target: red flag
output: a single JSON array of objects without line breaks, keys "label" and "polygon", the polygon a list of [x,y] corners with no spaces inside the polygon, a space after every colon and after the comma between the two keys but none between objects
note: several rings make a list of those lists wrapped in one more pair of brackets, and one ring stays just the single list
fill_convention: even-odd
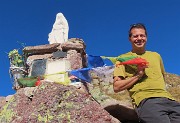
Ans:
[{"label": "red flag", "polygon": [[135,58],[127,61],[121,62],[117,61],[116,64],[116,66],[121,65],[132,65],[143,66],[148,67],[148,64],[150,64],[146,61],[147,60],[139,57],[137,58]]}]

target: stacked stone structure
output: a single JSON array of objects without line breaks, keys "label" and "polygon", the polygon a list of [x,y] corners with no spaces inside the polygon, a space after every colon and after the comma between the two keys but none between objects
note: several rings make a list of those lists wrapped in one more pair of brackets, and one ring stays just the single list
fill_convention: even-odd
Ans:
[{"label": "stacked stone structure", "polygon": [[[39,76],[44,75],[55,74],[61,72],[69,71],[71,70],[80,69],[86,67],[86,61],[85,44],[83,40],[78,38],[72,38],[67,41],[68,42],[60,43],[56,43],[43,45],[33,46],[29,46],[24,48],[23,51],[24,59],[26,66],[24,67],[28,68],[28,76]],[[61,75],[64,76],[66,75]],[[59,80],[62,81],[64,80]]]}]

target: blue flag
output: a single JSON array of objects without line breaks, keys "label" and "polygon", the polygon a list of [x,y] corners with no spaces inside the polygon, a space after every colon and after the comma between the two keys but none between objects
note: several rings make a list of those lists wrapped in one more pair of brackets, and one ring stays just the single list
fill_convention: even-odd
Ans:
[{"label": "blue flag", "polygon": [[91,68],[81,68],[83,69],[74,70],[70,71],[70,74],[75,76],[80,79],[87,82],[91,82],[91,78],[89,74],[89,70],[91,70]]},{"label": "blue flag", "polygon": [[102,58],[99,56],[88,55],[87,57],[88,63],[88,67],[91,68],[101,67],[104,66],[104,62]]}]

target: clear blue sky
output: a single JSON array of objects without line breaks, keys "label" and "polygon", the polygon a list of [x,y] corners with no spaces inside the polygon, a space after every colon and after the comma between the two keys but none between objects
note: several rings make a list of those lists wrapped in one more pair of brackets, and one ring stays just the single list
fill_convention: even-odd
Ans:
[{"label": "clear blue sky", "polygon": [[117,56],[131,50],[131,46],[128,40],[128,29],[132,23],[141,22],[147,26],[148,38],[147,50],[155,51],[161,54],[167,72],[180,75],[180,65],[179,61],[180,45],[180,0],[2,0],[0,4],[0,57],[1,61],[0,68],[0,96],[6,96],[14,93],[10,79],[9,72],[9,62],[8,55],[5,53],[17,48],[22,48],[18,42],[24,43],[29,46],[48,44],[48,35],[51,31],[57,13],[62,12],[68,21],[69,27],[69,38],[82,38],[85,42],[87,46],[86,51],[87,54],[104,56]]}]

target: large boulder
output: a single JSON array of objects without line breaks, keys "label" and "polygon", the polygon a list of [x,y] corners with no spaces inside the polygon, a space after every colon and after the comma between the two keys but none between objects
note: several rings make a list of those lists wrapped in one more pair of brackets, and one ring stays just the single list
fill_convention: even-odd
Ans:
[{"label": "large boulder", "polygon": [[50,123],[69,123],[67,122],[78,123],[111,123],[115,122],[109,113],[100,106],[89,94],[81,92],[73,86],[66,86],[55,83],[53,83],[43,82],[41,85],[32,89],[27,93],[27,89],[22,88],[19,90],[17,92],[3,107],[1,110],[0,115],[0,122],[3,123],[10,123],[8,122],[15,123],[45,123],[43,122]]}]

